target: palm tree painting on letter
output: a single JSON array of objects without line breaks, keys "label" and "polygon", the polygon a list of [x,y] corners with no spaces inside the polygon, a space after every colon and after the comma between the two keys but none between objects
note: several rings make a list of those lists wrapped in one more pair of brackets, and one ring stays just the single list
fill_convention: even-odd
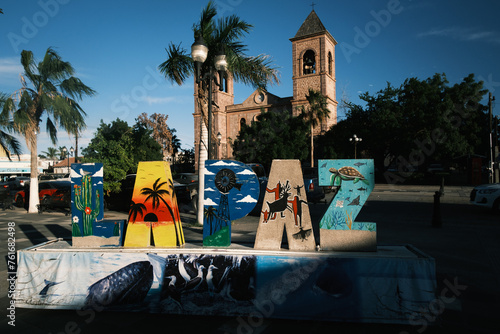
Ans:
[{"label": "palm tree painting on letter", "polygon": [[130,208],[129,217],[129,221],[135,222],[139,213],[142,216],[140,217],[144,217],[144,211],[146,211],[146,206],[142,203],[136,203],[133,201],[131,201]]},{"label": "palm tree painting on letter", "polygon": [[161,178],[157,178],[152,187],[153,188],[145,187],[141,189],[141,194],[147,196],[144,203],[151,201],[153,210],[154,210],[160,207],[160,202],[164,204],[169,211],[171,217],[173,221],[177,238],[178,246],[183,244],[183,240],[179,240],[179,227],[177,226],[178,222],[176,219],[176,216],[171,207],[167,202],[164,197],[170,195],[170,192],[166,189],[161,188],[168,183],[166,181],[160,182]]},{"label": "palm tree painting on letter", "polygon": [[[42,61],[37,62],[32,52],[24,50],[21,53],[21,64],[24,70],[21,80],[22,87],[8,98],[4,105],[2,112],[2,118],[12,117],[16,131],[24,136],[27,146],[31,153],[30,193],[38,193],[37,145],[37,137],[40,132],[40,124],[45,121],[46,131],[54,145],[57,141],[57,128],[64,128],[68,133],[73,134],[85,128],[85,118],[86,114],[77,102],[85,96],[91,96],[95,94],[94,90],[87,86],[79,79],[73,76],[75,71],[70,63],[62,60],[58,53],[53,48],[48,48]],[[39,200],[38,196],[30,196],[28,212],[32,213],[37,211]]]}]

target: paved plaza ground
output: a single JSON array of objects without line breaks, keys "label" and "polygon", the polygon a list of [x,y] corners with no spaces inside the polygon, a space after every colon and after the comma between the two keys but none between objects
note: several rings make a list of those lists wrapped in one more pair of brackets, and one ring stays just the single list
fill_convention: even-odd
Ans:
[{"label": "paved plaza ground", "polygon": [[[273,333],[280,331],[310,333],[336,332],[363,333],[373,332],[398,333],[446,333],[468,332],[489,333],[498,332],[500,328],[497,318],[500,304],[500,215],[469,204],[469,195],[472,187],[445,187],[440,207],[442,227],[437,228],[432,226],[434,192],[440,190],[438,186],[377,185],[356,221],[376,222],[378,245],[412,245],[435,259],[437,275],[437,296],[446,296],[422,311],[430,322],[409,323],[404,325],[358,324],[330,322],[316,322],[272,319],[260,320],[258,326],[250,328],[244,326],[239,318],[184,316],[107,312],[96,313],[91,319],[74,311],[26,309],[16,308],[16,327],[8,326],[7,309],[9,303],[6,261],[2,261],[0,267],[0,315],[0,333],[99,333],[104,332],[143,333],[151,331],[171,331],[215,333]],[[60,213],[27,214],[25,210],[16,208],[12,210],[0,211],[0,254],[6,259],[9,221],[15,223],[16,248],[21,249],[57,238],[71,238],[70,217]],[[259,217],[248,216],[233,223],[232,232],[233,243],[253,245]],[[191,212],[182,212],[181,216],[187,243],[201,243],[203,229],[195,225],[195,215]],[[316,225],[325,211],[332,194],[328,194],[324,203],[310,204],[311,218]],[[127,213],[109,211],[105,213],[107,218],[127,218]]]}]

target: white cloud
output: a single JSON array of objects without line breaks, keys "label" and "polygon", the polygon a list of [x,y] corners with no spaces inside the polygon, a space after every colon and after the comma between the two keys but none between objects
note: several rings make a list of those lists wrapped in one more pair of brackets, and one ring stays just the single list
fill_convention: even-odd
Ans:
[{"label": "white cloud", "polygon": [[244,169],[244,170],[236,174],[245,175],[254,175],[256,174],[252,171],[248,169]]},{"label": "white cloud", "polygon": [[219,205],[217,204],[212,200],[209,198],[205,198],[204,203],[204,205],[217,206]]},{"label": "white cloud", "polygon": [[214,175],[216,174],[212,172],[205,168],[205,175]]},{"label": "white cloud", "polygon": [[247,195],[247,196],[240,200],[236,201],[236,203],[257,203],[257,200],[252,197],[249,195]]},{"label": "white cloud", "polygon": [[500,44],[500,32],[482,30],[477,28],[464,28],[456,26],[440,28],[433,28],[425,32],[417,34],[417,37],[421,38],[428,37],[442,37],[449,38],[460,41],[479,41],[497,44]]},{"label": "white cloud", "polygon": [[18,57],[7,57],[3,58],[0,58],[0,84],[5,85],[13,86],[20,85],[19,75],[24,72],[23,68]]},{"label": "white cloud", "polygon": [[214,192],[215,190],[211,188],[205,188],[204,191],[207,192]]},{"label": "white cloud", "polygon": [[228,163],[221,160],[219,161],[218,161],[210,165],[211,166],[240,166],[239,164],[232,162]]},{"label": "white cloud", "polygon": [[143,101],[147,102],[149,105],[158,104],[164,104],[174,102],[178,102],[181,100],[177,97],[159,97],[147,96],[143,98]]}]

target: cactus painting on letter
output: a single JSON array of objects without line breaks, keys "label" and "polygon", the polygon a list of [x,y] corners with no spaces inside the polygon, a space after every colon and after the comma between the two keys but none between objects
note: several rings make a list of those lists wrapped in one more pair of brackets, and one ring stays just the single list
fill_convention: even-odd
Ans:
[{"label": "cactus painting on letter", "polygon": [[71,169],[72,195],[72,227],[73,237],[94,235],[93,230],[94,222],[103,219],[103,163],[89,163],[87,164],[72,164]]}]

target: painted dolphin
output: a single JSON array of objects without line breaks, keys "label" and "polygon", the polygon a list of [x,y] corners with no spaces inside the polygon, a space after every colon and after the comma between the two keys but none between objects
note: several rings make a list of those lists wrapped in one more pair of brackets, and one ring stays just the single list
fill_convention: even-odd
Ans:
[{"label": "painted dolphin", "polygon": [[148,261],[140,261],[132,263],[101,279],[90,286],[88,290],[88,294],[85,302],[86,306],[107,306],[125,304],[139,303],[143,301],[151,287],[153,282],[153,265]]}]

